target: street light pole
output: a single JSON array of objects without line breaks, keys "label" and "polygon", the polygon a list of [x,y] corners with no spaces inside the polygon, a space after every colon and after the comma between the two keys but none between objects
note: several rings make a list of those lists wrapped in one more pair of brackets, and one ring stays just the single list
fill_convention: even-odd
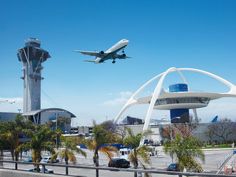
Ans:
[{"label": "street light pole", "polygon": [[55,113],[56,119],[56,147],[58,150],[58,134],[57,130],[58,122],[58,113]]},{"label": "street light pole", "polygon": [[55,113],[56,117],[56,131],[57,129],[57,125],[58,119],[58,115],[59,114]]}]

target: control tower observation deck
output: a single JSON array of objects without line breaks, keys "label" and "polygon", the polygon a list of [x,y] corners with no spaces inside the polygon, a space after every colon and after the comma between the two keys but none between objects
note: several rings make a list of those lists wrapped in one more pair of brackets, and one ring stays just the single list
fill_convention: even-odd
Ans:
[{"label": "control tower observation deck", "polygon": [[23,76],[21,77],[24,81],[24,86],[23,107],[23,113],[41,109],[41,81],[44,77],[41,77],[41,72],[43,68],[42,63],[46,61],[50,57],[49,52],[41,48],[40,47],[41,43],[38,39],[34,38],[29,38],[26,42],[24,47],[19,49],[17,55],[19,61],[22,62],[23,66]]}]

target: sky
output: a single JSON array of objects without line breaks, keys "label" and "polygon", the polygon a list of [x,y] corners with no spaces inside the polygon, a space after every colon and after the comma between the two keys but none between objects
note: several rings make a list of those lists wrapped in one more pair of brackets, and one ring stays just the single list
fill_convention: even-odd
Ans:
[{"label": "sky", "polygon": [[[94,119],[98,122],[114,118],[130,96],[144,83],[149,79],[171,67],[188,67],[202,69],[218,75],[236,84],[236,0],[180,0],[176,1],[164,0],[151,0],[147,1],[125,0],[114,1],[110,0],[27,0],[20,1],[16,0],[1,0],[0,13],[0,37],[1,41],[0,54],[1,71],[0,78],[1,82],[0,93],[0,98],[16,100],[15,104],[0,103],[0,112],[17,112],[20,108],[22,111],[23,82],[20,78],[22,74],[22,65],[18,60],[16,54],[18,49],[24,46],[25,40],[30,37],[37,37],[41,42],[41,47],[49,52],[51,57],[43,64],[44,68],[41,75],[45,78],[42,82],[42,108],[57,107],[66,109],[78,116],[73,121],[73,125],[90,125]],[[125,50],[127,55],[133,57],[126,60],[120,60],[113,64],[109,61],[103,64],[97,64],[82,62],[86,59],[94,59],[90,57],[72,51],[76,49],[85,50],[105,50],[124,37],[130,41]],[[236,98],[224,98],[220,100],[212,101],[209,106],[198,110],[199,116],[203,122],[209,121],[216,115],[236,120]],[[185,74],[189,84],[193,90],[218,92],[227,90],[222,84],[199,74],[186,73]],[[123,114],[123,118],[127,115],[144,118],[147,110],[147,105],[133,107]],[[152,118],[156,119],[169,118],[169,111],[154,111]],[[171,84],[180,82],[178,76],[173,74],[168,77],[164,84],[166,89]],[[153,92],[156,82],[149,87],[139,96],[149,95]]]}]

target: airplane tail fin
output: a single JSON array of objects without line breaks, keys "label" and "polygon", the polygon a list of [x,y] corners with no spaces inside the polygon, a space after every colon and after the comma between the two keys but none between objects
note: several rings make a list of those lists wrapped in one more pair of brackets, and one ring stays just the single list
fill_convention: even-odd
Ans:
[{"label": "airplane tail fin", "polygon": [[218,115],[216,115],[211,122],[212,123],[218,122]]},{"label": "airplane tail fin", "polygon": [[95,63],[95,60],[84,60],[84,62],[90,62]]}]

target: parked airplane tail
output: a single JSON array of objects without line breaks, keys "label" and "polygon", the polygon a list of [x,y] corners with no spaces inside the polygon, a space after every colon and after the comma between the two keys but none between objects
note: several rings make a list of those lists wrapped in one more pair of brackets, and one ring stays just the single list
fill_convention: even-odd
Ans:
[{"label": "parked airplane tail", "polygon": [[212,123],[218,122],[218,115],[216,115],[211,122]]}]

